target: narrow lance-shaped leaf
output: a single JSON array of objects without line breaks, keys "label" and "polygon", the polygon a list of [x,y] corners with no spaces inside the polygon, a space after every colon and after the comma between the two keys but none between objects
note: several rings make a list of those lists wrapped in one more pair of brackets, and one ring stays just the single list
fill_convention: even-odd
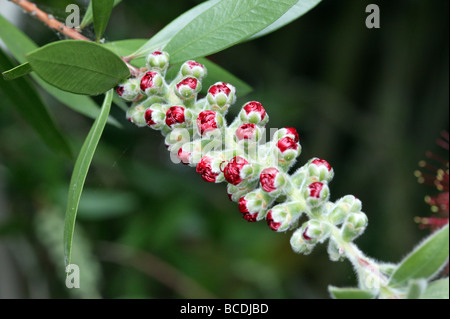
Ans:
[{"label": "narrow lance-shaped leaf", "polygon": [[106,94],[99,116],[95,121],[81,149],[76,161],[73,172],[68,193],[68,200],[65,218],[64,235],[64,246],[65,262],[66,266],[70,264],[71,258],[72,243],[77,213],[78,208],[82,192],[88,171],[101,136],[102,135],[111,106],[113,94],[113,90],[109,90]]},{"label": "narrow lance-shaped leaf", "polygon": [[248,38],[248,40],[252,40],[265,35],[274,31],[288,24],[297,19],[315,7],[322,0],[298,0],[296,4],[278,19],[274,22],[259,32],[255,34]]},{"label": "narrow lance-shaped leaf", "polygon": [[103,93],[117,85],[120,81],[129,76],[129,71],[122,59],[110,51],[98,44],[79,40],[66,40],[48,44],[28,54],[27,58],[33,70],[44,80],[50,84],[66,91],[79,94],[92,95],[97,95]]},{"label": "narrow lance-shaped leaf", "polygon": [[341,288],[333,286],[329,286],[328,289],[330,294],[332,298],[337,299],[372,299],[376,296],[369,290],[364,290],[356,288]]},{"label": "narrow lance-shaped leaf", "polygon": [[[40,78],[35,73],[31,73],[32,78],[47,92],[56,99],[73,110],[84,115],[96,119],[100,111],[99,106],[89,96],[78,95],[63,91],[55,87],[50,85]],[[19,29],[8,21],[0,14],[0,36],[15,59],[21,63],[27,62],[25,55],[27,53],[37,49],[38,47],[30,38]],[[120,128],[120,124],[110,116],[107,122]]]},{"label": "narrow lance-shaped leaf", "polygon": [[162,49],[170,40],[174,35],[182,29],[193,20],[193,19],[212,7],[214,5],[223,0],[209,0],[202,3],[189,10],[182,14],[174,20],[167,25],[155,35],[147,41],[137,50],[132,54],[128,55],[133,58],[145,56],[147,55],[156,49]]},{"label": "narrow lance-shaped leaf", "polygon": [[114,4],[114,0],[91,0],[94,23],[94,28],[96,36],[97,42],[99,42],[105,31],[112,11]]},{"label": "narrow lance-shaped leaf", "polygon": [[[80,24],[80,28],[82,29],[93,22],[93,15],[92,0],[89,4],[84,16]],[[123,0],[114,0],[113,7],[114,7],[119,4]]]},{"label": "narrow lance-shaped leaf", "polygon": [[28,62],[26,62],[7,71],[2,72],[3,78],[6,80],[13,80],[21,77],[25,75],[26,75],[32,71],[31,67]]},{"label": "narrow lance-shaped leaf", "polygon": [[[23,117],[49,147],[56,151],[66,155],[72,158],[72,152],[66,139],[56,125],[41,98],[27,78],[19,78],[10,82],[3,81],[0,86],[0,91],[3,91],[4,95],[9,99]],[[2,50],[0,50],[0,69],[9,69],[13,64]]]},{"label": "narrow lance-shaped leaf", "polygon": [[429,283],[424,293],[422,294],[421,299],[449,299],[449,277],[441,279]]},{"label": "narrow lance-shaped leaf", "polygon": [[440,270],[448,259],[449,253],[449,228],[448,224],[446,226],[432,234],[408,255],[400,264],[392,276],[389,283],[392,286],[398,286],[412,279],[418,279],[423,278],[428,279],[432,277]]},{"label": "narrow lance-shaped leaf", "polygon": [[223,0],[218,2],[197,16],[174,35],[164,48],[171,56],[171,61],[174,63],[184,60],[208,55],[219,51],[241,42],[270,25],[291,8],[298,0],[257,0],[253,1],[235,0]]}]

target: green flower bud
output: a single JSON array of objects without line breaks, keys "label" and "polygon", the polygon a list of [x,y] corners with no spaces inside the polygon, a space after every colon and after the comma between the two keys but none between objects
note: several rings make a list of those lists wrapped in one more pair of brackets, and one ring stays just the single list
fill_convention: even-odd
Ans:
[{"label": "green flower bud", "polygon": [[305,240],[303,236],[303,232],[302,228],[298,228],[292,235],[290,239],[290,243],[293,251],[297,253],[301,253],[302,254],[307,255],[311,253],[315,246],[315,244],[312,244]]},{"label": "green flower bud", "polygon": [[325,241],[330,235],[331,229],[330,225],[324,222],[315,219],[311,219],[303,224],[301,228],[303,238],[307,243],[312,244],[321,243]]},{"label": "green flower bud", "polygon": [[279,204],[272,208],[267,214],[266,219],[269,226],[272,230],[279,232],[285,231],[295,226],[299,219],[303,211],[301,204],[297,202],[291,202],[287,203]]},{"label": "green flower bud", "polygon": [[169,65],[169,55],[167,52],[161,51],[154,51],[146,57],[146,64],[147,68],[151,70],[158,71],[165,74],[164,72],[166,71]]},{"label": "green flower bud", "polygon": [[331,261],[340,261],[344,260],[345,256],[344,255],[344,251],[335,241],[330,238],[327,250],[329,257]]},{"label": "green flower bud", "polygon": [[349,214],[344,223],[341,229],[342,237],[345,241],[350,242],[356,238],[363,233],[368,223],[368,219],[366,215],[362,212],[355,212]]},{"label": "green flower bud", "polygon": [[342,224],[348,214],[354,212],[359,212],[361,209],[361,201],[352,195],[347,195],[337,201],[336,202],[330,212],[329,217],[330,222],[336,225]]},{"label": "green flower bud", "polygon": [[139,104],[136,105],[131,107],[127,110],[126,114],[127,120],[139,127],[143,127],[147,125],[145,118],[145,113],[146,109],[143,105]]},{"label": "green flower bud", "polygon": [[140,91],[140,83],[138,79],[134,78],[130,78],[122,82],[116,87],[116,91],[119,96],[126,101],[131,102],[138,98]]},{"label": "green flower bud", "polygon": [[314,158],[309,161],[307,165],[308,167],[309,176],[315,178],[315,180],[320,182],[323,181],[330,182],[334,176],[334,172],[332,168],[327,161],[318,158]]},{"label": "green flower bud", "polygon": [[195,61],[190,60],[192,61],[185,61],[181,67],[181,72],[182,76],[187,77],[187,76],[192,77],[194,77],[201,81],[207,74],[207,70],[205,66]]},{"label": "green flower bud", "polygon": [[329,188],[327,184],[328,183],[314,182],[310,184],[304,189],[304,190],[303,194],[306,200],[307,204],[311,207],[316,207],[327,201],[329,197]]}]

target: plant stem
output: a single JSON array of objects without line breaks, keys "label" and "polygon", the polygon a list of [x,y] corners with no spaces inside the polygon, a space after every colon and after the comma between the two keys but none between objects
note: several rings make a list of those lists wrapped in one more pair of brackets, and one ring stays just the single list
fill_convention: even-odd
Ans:
[{"label": "plant stem", "polygon": [[65,25],[57,20],[52,16],[43,11],[36,6],[37,5],[26,0],[10,0],[19,6],[28,13],[41,21],[49,27],[63,34],[72,39],[79,40],[92,41],[81,34],[75,29],[69,28]]},{"label": "plant stem", "polygon": [[[93,41],[86,37],[81,34],[75,29],[70,28],[42,10],[37,7],[37,5],[26,0],[10,0],[19,6],[26,12],[35,17],[46,25],[50,28],[54,30],[63,34],[69,38],[76,40],[88,41],[92,42]],[[130,60],[122,57],[122,59],[125,63],[130,71],[132,76],[139,76],[140,70],[129,63]]]},{"label": "plant stem", "polygon": [[364,254],[354,243],[343,240],[340,231],[336,226],[332,226],[332,234],[331,236],[338,244],[347,258],[353,266],[357,274],[360,288],[363,289],[379,289],[386,286],[388,283],[388,278],[380,271],[380,267],[376,261],[364,255]]}]

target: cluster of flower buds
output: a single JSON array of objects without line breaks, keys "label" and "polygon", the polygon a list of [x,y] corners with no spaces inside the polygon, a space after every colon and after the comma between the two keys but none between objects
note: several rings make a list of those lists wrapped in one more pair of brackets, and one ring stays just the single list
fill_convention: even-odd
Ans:
[{"label": "cluster of flower buds", "polygon": [[[366,215],[361,211],[361,202],[351,194],[333,202],[329,201],[330,191],[328,185],[335,173],[327,161],[315,157],[290,175],[289,172],[301,152],[300,137],[295,129],[289,127],[276,130],[270,141],[265,141],[265,130],[269,117],[261,103],[256,101],[245,102],[235,120],[228,125],[225,116],[229,108],[236,101],[236,88],[229,83],[219,82],[204,90],[204,97],[199,97],[202,87],[202,80],[208,74],[205,66],[194,61],[187,61],[182,65],[178,74],[170,83],[166,82],[165,74],[169,64],[169,56],[166,52],[156,51],[148,55],[146,68],[138,78],[130,78],[116,88],[116,92],[125,100],[133,102],[127,113],[128,120],[138,126],[146,126],[161,131],[173,161],[194,167],[204,181],[217,183],[226,182],[229,199],[237,203],[244,219],[252,223],[265,219],[271,229],[278,232],[294,230],[290,242],[294,252],[309,254],[315,245],[330,238],[328,251],[332,260],[342,259],[343,250],[340,246],[344,242],[351,242],[363,232],[368,222]],[[300,222],[302,216],[307,216],[307,221]]]}]

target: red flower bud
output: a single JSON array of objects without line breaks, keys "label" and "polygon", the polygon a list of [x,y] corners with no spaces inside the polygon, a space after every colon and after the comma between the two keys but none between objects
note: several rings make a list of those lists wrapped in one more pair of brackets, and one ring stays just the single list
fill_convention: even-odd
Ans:
[{"label": "red flower bud", "polygon": [[247,201],[246,201],[244,196],[239,199],[239,209],[242,214],[250,213],[249,212],[247,206]]},{"label": "red flower bud", "polygon": [[186,78],[181,81],[176,85],[177,89],[180,89],[181,86],[187,86],[193,90],[196,89],[198,81],[196,78],[195,78],[190,77]]},{"label": "red flower bud", "polygon": [[256,125],[251,123],[247,123],[240,126],[239,127],[236,131],[236,133],[235,133],[238,140],[248,139],[252,139],[256,132]]},{"label": "red flower bud", "polygon": [[319,198],[320,197],[320,193],[323,187],[323,183],[319,182],[313,182],[315,183],[311,183],[308,187],[310,196],[315,198]]},{"label": "red flower bud", "polygon": [[216,121],[216,112],[212,111],[204,111],[199,114],[199,115],[197,119],[197,126],[200,133],[202,135],[206,132],[211,131],[217,128],[218,127]]},{"label": "red flower bud", "polygon": [[243,218],[247,220],[249,222],[256,222],[258,213],[252,213],[254,214],[249,213],[249,211],[247,207],[247,202],[244,197],[241,197],[239,200],[239,209],[242,214],[243,214]]},{"label": "red flower bud", "polygon": [[156,93],[160,88],[162,84],[162,79],[161,77],[158,73],[150,71],[146,73],[145,73],[143,77],[141,79],[140,86],[141,90],[147,94],[150,93]]},{"label": "red flower bud", "polygon": [[209,104],[213,110],[222,111],[226,111],[231,104],[234,103],[235,97],[235,88],[231,84],[222,82],[217,82],[209,88],[208,92],[206,97]]},{"label": "red flower bud", "polygon": [[191,61],[186,61],[181,67],[181,72],[183,76],[192,76],[198,79],[201,79],[206,76],[207,71],[204,65],[201,64],[195,61],[189,60]]},{"label": "red flower bud", "polygon": [[150,108],[145,111],[145,120],[148,126],[151,126],[156,124],[157,123],[153,121],[152,116],[153,111]]},{"label": "red flower bud", "polygon": [[116,92],[121,98],[124,92],[124,86],[122,85],[118,85],[115,90],[116,90]]},{"label": "red flower bud", "polygon": [[227,86],[227,83],[221,83],[213,85],[209,88],[208,93],[210,93],[214,98],[217,94],[221,93],[223,93],[227,96],[231,93],[231,89]]},{"label": "red flower bud", "polygon": [[269,211],[267,214],[266,219],[267,223],[272,230],[277,231],[281,225],[281,223],[278,223],[273,220],[272,215],[272,211]]},{"label": "red flower bud", "polygon": [[208,182],[215,182],[216,178],[219,174],[212,171],[211,165],[212,159],[206,156],[204,156],[198,164],[196,168],[196,172],[200,174],[201,174],[202,179]]},{"label": "red flower bud", "polygon": [[258,213],[256,213],[252,214],[248,213],[243,215],[243,218],[249,222],[255,222],[257,221],[257,217]]},{"label": "red flower bud", "polygon": [[310,241],[312,238],[307,235],[307,232],[308,228],[307,226],[302,234],[303,238],[306,240]]},{"label": "red flower bud", "polygon": [[166,116],[166,121],[165,119],[166,124],[170,127],[175,124],[181,124],[185,122],[184,108],[180,106],[173,106],[167,111]]},{"label": "red flower bud", "polygon": [[292,135],[294,136],[294,140],[297,144],[299,141],[299,136],[295,128],[289,127],[291,128],[285,128],[287,132],[288,135]]},{"label": "red flower bud", "polygon": [[195,94],[199,92],[201,88],[201,85],[199,81],[194,77],[186,77],[176,84],[176,94],[180,97],[186,99],[192,98]]},{"label": "red flower bud", "polygon": [[232,159],[226,166],[224,170],[224,174],[225,178],[229,183],[233,185],[237,185],[242,182],[242,178],[241,178],[240,174],[242,167],[248,164],[248,163],[244,158],[237,156]]},{"label": "red flower bud", "polygon": [[261,116],[261,120],[263,120],[265,118],[266,114],[265,110],[260,102],[254,101],[252,101],[245,104],[244,109],[248,115],[251,112],[256,112],[260,114]]},{"label": "red flower bud", "polygon": [[281,152],[282,153],[286,152],[285,151],[290,149],[297,150],[298,146],[298,144],[292,138],[288,137],[284,137],[277,142],[277,146]]},{"label": "red flower bud", "polygon": [[274,168],[275,167],[271,167],[263,170],[260,175],[260,182],[263,189],[267,192],[271,192],[276,190],[275,183],[275,179],[278,173],[279,173],[278,169]]},{"label": "red flower bud", "polygon": [[311,163],[317,165],[317,166],[321,166],[322,165],[326,167],[328,171],[331,171],[332,167],[331,166],[327,161],[320,159],[316,159],[311,162]]},{"label": "red flower bud", "polygon": [[189,152],[184,151],[182,147],[181,147],[178,152],[177,157],[180,159],[181,163],[185,164],[186,165],[190,164],[190,159],[191,153]]},{"label": "red flower bud", "polygon": [[192,61],[188,61],[186,62],[187,66],[191,69],[195,69],[193,68],[198,67],[204,68],[205,67],[201,64],[195,61],[190,60]]}]

